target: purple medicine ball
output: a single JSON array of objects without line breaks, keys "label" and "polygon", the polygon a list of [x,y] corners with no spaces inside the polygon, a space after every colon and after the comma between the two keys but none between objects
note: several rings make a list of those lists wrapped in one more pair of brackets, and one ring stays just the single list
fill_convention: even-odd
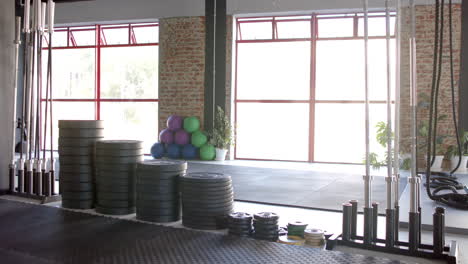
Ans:
[{"label": "purple medicine ball", "polygon": [[175,134],[175,143],[181,145],[185,145],[190,143],[190,134],[184,130],[182,129],[178,130],[177,130]]},{"label": "purple medicine ball", "polygon": [[174,141],[174,133],[168,129],[165,129],[161,131],[159,135],[159,141],[163,143],[170,144],[172,144]]},{"label": "purple medicine ball", "polygon": [[182,128],[183,120],[183,118],[179,116],[175,115],[171,115],[167,120],[167,126],[169,130],[174,131],[178,130]]}]

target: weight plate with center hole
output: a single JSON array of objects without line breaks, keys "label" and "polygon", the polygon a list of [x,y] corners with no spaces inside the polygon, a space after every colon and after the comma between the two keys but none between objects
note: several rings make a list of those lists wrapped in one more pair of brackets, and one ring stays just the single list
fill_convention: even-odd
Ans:
[{"label": "weight plate with center hole", "polygon": [[233,190],[232,186],[225,187],[207,188],[190,188],[186,186],[182,185],[180,185],[180,188],[182,192],[189,194],[194,194],[201,193],[212,194],[216,195],[217,194],[229,192],[232,192]]},{"label": "weight plate with center hole", "polygon": [[257,220],[254,218],[253,220],[253,224],[266,225],[276,225],[278,224],[278,220],[260,220],[262,221]]},{"label": "weight plate with center hole", "polygon": [[66,165],[58,164],[60,165],[59,168],[60,173],[75,174],[94,174],[95,172],[95,167],[92,165],[79,165],[81,164]]},{"label": "weight plate with center hole", "polygon": [[107,177],[101,177],[97,176],[96,179],[97,186],[98,185],[102,184],[107,185],[126,185],[135,187],[135,180],[131,178],[123,179]]},{"label": "weight plate with center hole", "polygon": [[279,217],[276,213],[270,212],[262,212],[254,214],[254,219],[257,220],[261,221],[262,220],[268,221],[277,220],[279,219]]},{"label": "weight plate with center hole", "polygon": [[99,170],[96,174],[96,177],[105,178],[124,179],[135,178],[133,173],[129,172],[125,172],[118,171],[114,172],[110,171]]},{"label": "weight plate with center hole", "polygon": [[62,182],[78,183],[83,182],[83,183],[88,182],[92,182],[93,180],[93,175],[89,173],[80,174],[76,174],[64,172],[61,171],[59,175],[59,180]]},{"label": "weight plate with center hole", "polygon": [[101,199],[100,200],[98,196],[97,203],[100,206],[111,208],[126,208],[135,207],[135,202],[130,200],[129,201],[119,200],[115,200]]},{"label": "weight plate with center hole", "polygon": [[61,191],[69,191],[76,192],[89,191],[93,191],[94,189],[94,185],[92,182],[86,183],[73,183],[60,181],[59,186]]},{"label": "weight plate with center hole", "polygon": [[63,157],[59,159],[58,162],[60,166],[77,165],[83,165],[94,166],[94,164],[93,160],[89,157],[78,159],[73,158],[69,159],[68,157]]},{"label": "weight plate with center hole", "polygon": [[114,215],[126,215],[133,214],[135,213],[135,209],[134,207],[124,208],[111,208],[103,206],[96,206],[96,212],[103,214]]},{"label": "weight plate with center hole", "polygon": [[235,213],[231,213],[228,217],[228,221],[229,220],[233,222],[248,222],[250,223],[253,218],[253,217],[251,214],[243,212],[233,212]]},{"label": "weight plate with center hole", "polygon": [[58,127],[61,128],[71,128],[75,129],[86,128],[94,129],[99,128],[103,129],[104,127],[104,121],[100,120],[58,120]]},{"label": "weight plate with center hole", "polygon": [[98,149],[96,150],[96,154],[97,156],[114,157],[118,157],[137,156],[141,156],[145,154],[143,149],[132,149],[116,150],[102,149]]},{"label": "weight plate with center hole", "polygon": [[181,177],[182,182],[198,182],[215,183],[226,182],[231,181],[231,176],[225,174],[208,172],[195,172],[193,173],[189,173]]},{"label": "weight plate with center hole", "polygon": [[58,151],[60,157],[67,156],[77,156],[87,155],[93,157],[94,155],[94,148],[93,146],[89,146],[87,147],[59,147]]},{"label": "weight plate with center hole", "polygon": [[177,172],[186,171],[187,167],[187,162],[183,161],[160,160],[147,160],[139,163],[137,166],[139,170],[152,173],[153,172],[159,173],[162,172]]},{"label": "weight plate with center hole", "polygon": [[153,215],[171,215],[181,213],[180,207],[176,206],[164,208],[156,207],[142,207],[138,202],[136,203],[137,213],[140,212],[144,214]]},{"label": "weight plate with center hole", "polygon": [[170,180],[175,180],[179,181],[179,176],[183,174],[184,173],[172,172],[162,172],[158,174],[159,173],[151,173],[141,172],[141,171],[137,169],[136,173],[139,179],[143,180],[141,181],[145,181],[152,182],[150,181]]},{"label": "weight plate with center hole", "polygon": [[232,203],[233,201],[233,197],[232,195],[228,195],[230,196],[221,197],[214,199],[210,199],[194,198],[190,199],[186,197],[182,196],[182,202],[186,204],[187,205],[195,204],[203,206],[205,205],[208,206],[218,204],[225,204]]},{"label": "weight plate with center hole", "polygon": [[243,232],[250,231],[248,232],[252,231],[252,227],[249,225],[233,225],[229,222],[226,224],[228,224],[228,228],[233,231],[237,231],[241,232],[241,231]]},{"label": "weight plate with center hole", "polygon": [[133,173],[137,172],[136,171],[136,164],[133,163],[129,164],[114,164],[102,163],[98,163],[97,162],[96,167],[98,171],[102,170],[109,171],[129,171]]},{"label": "weight plate with center hole", "polygon": [[233,210],[233,206],[229,206],[222,208],[201,208],[203,209],[196,208],[187,208],[183,206],[182,205],[182,210],[184,215],[192,215],[203,216],[207,215],[210,216],[219,215],[223,215],[231,213]]},{"label": "weight plate with center hole", "polygon": [[179,215],[171,216],[158,216],[148,215],[138,214],[138,212],[136,217],[138,220],[150,222],[165,223],[172,222],[176,222],[180,220],[180,216]]},{"label": "weight plate with center hole", "polygon": [[143,160],[143,156],[120,157],[103,157],[96,155],[95,160],[97,165],[98,164],[135,164],[140,161]]},{"label": "weight plate with center hole", "polygon": [[90,209],[94,207],[94,201],[92,200],[66,200],[62,199],[62,206],[63,208],[78,209]]},{"label": "weight plate with center hole", "polygon": [[101,192],[103,191],[99,192],[98,191],[97,196],[98,200],[122,200],[124,201],[131,200],[131,201],[135,200],[135,193],[130,192],[126,193],[122,192]]},{"label": "weight plate with center hole", "polygon": [[109,192],[120,193],[124,193],[133,192],[134,190],[134,188],[128,186],[112,185],[104,185],[100,184],[102,185],[97,185],[96,188],[97,192]]},{"label": "weight plate with center hole", "polygon": [[190,199],[203,200],[213,200],[220,199],[228,197],[233,197],[235,193],[231,190],[216,192],[198,191],[200,192],[189,192],[186,190],[182,189],[180,190],[184,198]]},{"label": "weight plate with center hole", "polygon": [[94,192],[78,192],[64,191],[60,194],[62,195],[62,199],[69,200],[92,200],[94,197]]},{"label": "weight plate with center hole", "polygon": [[96,148],[99,149],[116,150],[137,149],[142,149],[143,147],[143,143],[142,141],[132,140],[102,140],[98,142],[97,141]]},{"label": "weight plate with center hole", "polygon": [[82,128],[84,129],[76,128],[60,128],[59,131],[59,137],[64,138],[89,138],[104,137],[104,129],[96,129]]},{"label": "weight plate with center hole", "polygon": [[[180,185],[186,188],[191,189],[221,189],[232,188],[232,181],[225,182],[219,183],[211,183],[207,184],[203,183],[188,183],[181,180],[180,181]],[[180,180],[182,177],[181,175]]]},{"label": "weight plate with center hole", "polygon": [[179,189],[177,185],[176,184],[172,185],[154,185],[150,186],[141,184],[137,181],[136,186],[138,192],[145,193],[179,193]]},{"label": "weight plate with center hole", "polygon": [[69,138],[59,137],[58,140],[58,149],[66,147],[68,148],[81,147],[94,147],[96,142],[103,139],[103,137],[83,138]]},{"label": "weight plate with center hole", "polygon": [[176,180],[169,180],[149,181],[143,181],[136,176],[136,181],[139,186],[146,186],[149,188],[173,188],[175,187],[179,189],[179,182]]},{"label": "weight plate with center hole", "polygon": [[97,189],[101,189],[106,188],[106,189],[111,188],[126,188],[130,190],[135,190],[135,185],[131,183],[112,182],[97,182],[96,180],[96,185]]}]

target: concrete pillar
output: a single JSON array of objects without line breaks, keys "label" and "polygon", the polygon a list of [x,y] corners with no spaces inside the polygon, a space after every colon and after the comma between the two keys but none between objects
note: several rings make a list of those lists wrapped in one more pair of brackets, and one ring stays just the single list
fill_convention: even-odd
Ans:
[{"label": "concrete pillar", "polygon": [[11,122],[11,118],[13,109],[13,105],[12,101],[13,95],[14,65],[14,43],[13,45],[15,22],[15,1],[11,0],[6,0],[4,1],[0,1],[0,136],[0,193],[8,189],[9,184],[8,173],[8,166],[10,162],[10,154],[11,140],[10,136],[12,123]]}]

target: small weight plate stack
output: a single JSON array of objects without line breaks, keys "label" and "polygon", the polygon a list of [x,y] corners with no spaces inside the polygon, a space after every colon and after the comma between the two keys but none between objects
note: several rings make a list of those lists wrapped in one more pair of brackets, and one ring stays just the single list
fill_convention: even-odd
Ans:
[{"label": "small weight plate stack", "polygon": [[143,146],[141,141],[125,140],[103,140],[96,143],[96,164],[97,202],[96,211],[103,214],[120,215],[131,214],[135,212],[135,187],[136,163],[143,161]]},{"label": "small weight plate stack", "polygon": [[243,237],[248,237],[251,235],[252,231],[252,219],[253,219],[252,215],[247,213],[241,212],[237,212],[229,214],[228,219],[228,232],[229,234],[238,236]]},{"label": "small weight plate stack", "polygon": [[277,241],[279,234],[279,227],[278,223],[279,217],[276,213],[270,212],[262,212],[254,215],[253,223],[254,231],[254,238],[262,240],[273,241]]},{"label": "small weight plate stack", "polygon": [[95,199],[94,174],[95,170],[94,165],[94,154],[95,142],[103,138],[104,129],[104,125],[103,121],[84,120],[58,120],[59,132],[58,146],[59,156],[60,171],[59,180],[59,186],[62,197],[62,206],[66,208],[81,209],[88,209],[93,208]]},{"label": "small weight plate stack", "polygon": [[154,222],[174,222],[180,220],[180,196],[178,184],[179,184],[179,176],[184,175],[187,169],[187,162],[181,161],[170,161],[153,160],[149,161],[144,161],[137,164],[136,200],[136,217],[140,220]]},{"label": "small weight plate stack", "polygon": [[233,198],[234,196],[231,177],[227,175],[218,173],[196,172],[198,173],[190,173],[180,177],[180,183],[182,199],[182,221],[183,225],[190,228],[211,230],[218,229],[224,229],[227,225],[227,216],[233,211]]},{"label": "small weight plate stack", "polygon": [[303,238],[304,238],[304,230],[306,229],[307,225],[307,224],[300,221],[294,221],[296,222],[292,222],[288,223],[287,230],[288,228],[288,236],[297,236]]},{"label": "small weight plate stack", "polygon": [[304,233],[305,239],[305,244],[309,246],[318,247],[323,245],[325,241],[325,233],[323,230],[319,229],[306,229]]}]

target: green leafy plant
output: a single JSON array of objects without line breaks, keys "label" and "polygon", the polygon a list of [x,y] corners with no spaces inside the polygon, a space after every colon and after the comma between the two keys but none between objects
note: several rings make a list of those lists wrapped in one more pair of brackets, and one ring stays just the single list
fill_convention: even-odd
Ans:
[{"label": "green leafy plant", "polygon": [[[460,133],[460,143],[462,147],[462,155],[468,156],[468,131],[463,131],[465,132]],[[447,159],[451,159],[453,156],[458,155],[458,147],[455,145],[450,145],[445,153],[444,158]]]},{"label": "green leafy plant", "polygon": [[[376,139],[379,144],[383,147],[385,148],[387,147],[388,137],[389,128],[385,122],[381,121],[376,124],[377,131],[376,132]],[[385,154],[384,160],[379,160],[378,154],[373,152],[369,153],[369,162],[373,169],[378,169],[383,166],[387,166],[387,159],[389,154],[387,150]],[[392,131],[390,140],[394,140],[394,134]],[[393,154],[393,149],[390,154],[393,158],[392,152]],[[365,164],[366,160],[364,157],[364,162]]]},{"label": "green leafy plant", "polygon": [[223,109],[219,106],[217,106],[216,110],[214,123],[214,127],[210,134],[211,137],[210,142],[212,144],[217,148],[222,149],[228,149],[232,145],[233,141],[233,130],[228,118]]},{"label": "green leafy plant", "polygon": [[[418,152],[422,153],[426,153],[427,149],[427,139],[429,131],[429,124],[428,120],[422,120],[418,128]],[[443,152],[442,148],[442,144],[447,136],[448,135],[438,134],[435,141],[435,146],[436,154],[439,154]],[[437,118],[438,122],[442,121],[447,117],[446,115],[442,115]]]}]

